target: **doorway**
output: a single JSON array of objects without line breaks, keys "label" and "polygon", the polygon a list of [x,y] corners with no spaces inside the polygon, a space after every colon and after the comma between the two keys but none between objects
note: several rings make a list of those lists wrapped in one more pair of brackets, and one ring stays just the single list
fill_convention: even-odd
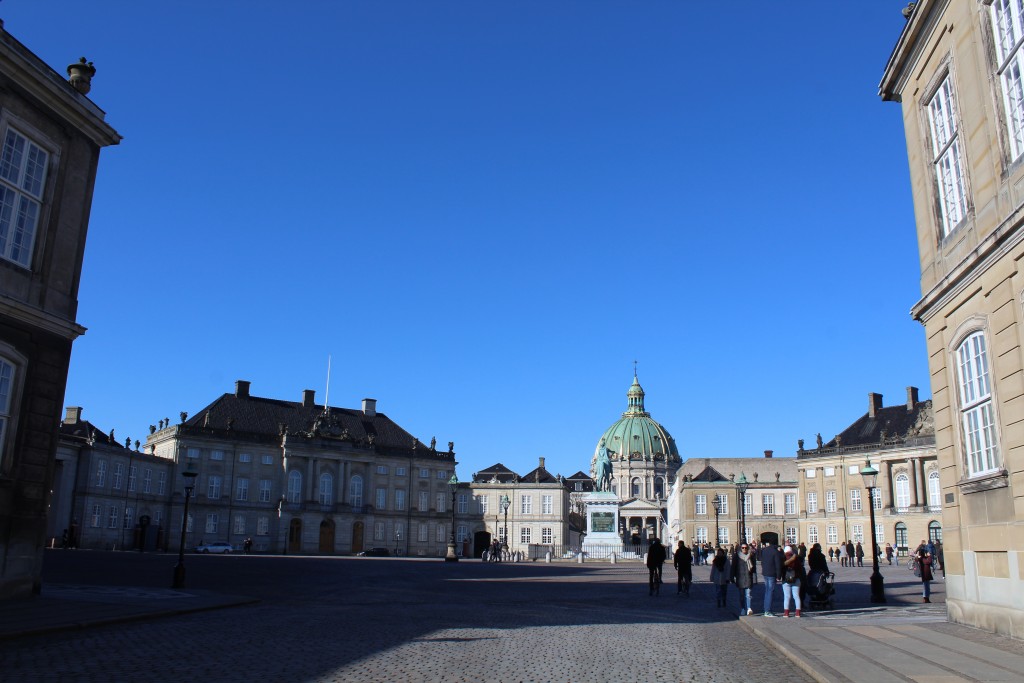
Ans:
[{"label": "doorway", "polygon": [[324,520],[320,523],[319,536],[319,544],[318,549],[320,553],[327,554],[334,554],[335,528],[334,520]]},{"label": "doorway", "polygon": [[302,548],[301,546],[302,530],[302,520],[298,518],[294,518],[289,521],[289,526],[287,546],[289,552],[300,552]]},{"label": "doorway", "polygon": [[362,552],[363,550],[364,523],[361,521],[357,521],[353,523],[352,530],[352,534],[351,553],[357,553]]}]

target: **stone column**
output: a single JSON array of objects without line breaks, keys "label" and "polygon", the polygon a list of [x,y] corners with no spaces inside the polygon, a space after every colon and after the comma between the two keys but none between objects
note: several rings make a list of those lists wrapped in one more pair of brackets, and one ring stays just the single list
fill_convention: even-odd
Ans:
[{"label": "stone column", "polygon": [[909,483],[909,488],[910,500],[909,507],[913,508],[917,507],[919,503],[918,494],[918,480],[916,464],[914,458],[908,458],[906,463],[908,467],[910,480]]},{"label": "stone column", "polygon": [[925,486],[926,483],[924,477],[923,459],[919,457],[913,460],[915,467],[916,491],[918,505],[923,508],[927,505],[927,498]]},{"label": "stone column", "polygon": [[888,461],[884,463],[886,478],[886,482],[888,489],[888,507],[893,508],[895,507],[895,490],[892,471],[892,461]]},{"label": "stone column", "polygon": [[307,464],[306,489],[304,499],[304,503],[313,500],[312,495],[313,483],[315,476],[315,462],[313,458],[307,457]]}]

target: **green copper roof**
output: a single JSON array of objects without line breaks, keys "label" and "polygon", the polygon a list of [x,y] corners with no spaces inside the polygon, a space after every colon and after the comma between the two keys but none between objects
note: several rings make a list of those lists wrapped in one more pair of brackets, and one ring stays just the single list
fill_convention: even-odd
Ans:
[{"label": "green copper roof", "polygon": [[634,380],[627,393],[627,409],[619,420],[612,424],[604,433],[596,446],[592,462],[592,467],[603,442],[610,453],[618,454],[620,460],[638,456],[643,459],[667,460],[671,462],[679,462],[679,454],[674,440],[668,432],[645,411],[644,402],[644,392],[635,375]]}]

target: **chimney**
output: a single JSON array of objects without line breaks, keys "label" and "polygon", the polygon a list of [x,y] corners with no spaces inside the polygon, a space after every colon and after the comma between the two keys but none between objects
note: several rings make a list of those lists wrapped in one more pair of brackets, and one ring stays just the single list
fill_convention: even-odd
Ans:
[{"label": "chimney", "polygon": [[869,399],[868,418],[875,418],[877,413],[882,407],[882,402],[883,398],[881,394],[875,393],[869,393]]},{"label": "chimney", "polygon": [[908,412],[913,412],[919,400],[918,397],[918,387],[908,386],[907,389],[907,408]]},{"label": "chimney", "polygon": [[251,382],[243,380],[236,380],[235,385],[235,396],[238,398],[248,398],[250,395],[250,388]]},{"label": "chimney", "polygon": [[362,401],[362,411],[365,417],[371,418],[376,416],[376,399],[368,398],[364,398]]},{"label": "chimney", "polygon": [[765,450],[764,453],[764,457],[768,459],[772,458],[773,456],[773,450]]},{"label": "chimney", "polygon": [[66,408],[66,414],[64,420],[64,424],[77,424],[81,421],[82,407],[72,406]]},{"label": "chimney", "polygon": [[302,406],[306,408],[314,407],[315,403],[315,390],[305,389],[302,393]]},{"label": "chimney", "polygon": [[540,470],[545,468],[545,458],[543,457],[539,457],[539,466]]}]

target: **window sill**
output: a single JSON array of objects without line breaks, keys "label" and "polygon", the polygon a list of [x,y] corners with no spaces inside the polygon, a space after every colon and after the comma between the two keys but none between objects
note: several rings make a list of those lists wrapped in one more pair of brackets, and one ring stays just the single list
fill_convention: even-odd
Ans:
[{"label": "window sill", "polygon": [[962,494],[969,494],[992,490],[1007,487],[1009,483],[1007,470],[1003,469],[998,471],[962,480],[956,484]]}]

